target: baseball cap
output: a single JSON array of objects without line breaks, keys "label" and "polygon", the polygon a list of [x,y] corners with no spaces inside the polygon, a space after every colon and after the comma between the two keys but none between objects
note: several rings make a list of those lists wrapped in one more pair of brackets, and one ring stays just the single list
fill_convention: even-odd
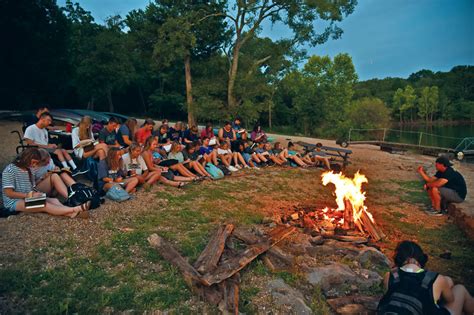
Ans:
[{"label": "baseball cap", "polygon": [[436,159],[436,163],[438,163],[444,165],[445,167],[452,166],[451,162],[449,160],[446,156],[441,156]]}]

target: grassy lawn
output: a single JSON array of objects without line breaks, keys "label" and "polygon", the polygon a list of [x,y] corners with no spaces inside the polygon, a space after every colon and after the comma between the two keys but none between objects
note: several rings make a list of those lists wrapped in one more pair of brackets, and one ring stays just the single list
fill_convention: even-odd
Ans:
[{"label": "grassy lawn", "polygon": [[[46,249],[36,251],[28,258],[0,270],[0,295],[9,297],[18,312],[45,313],[53,314],[74,313],[82,314],[125,311],[130,310],[139,313],[156,310],[168,310],[175,314],[218,313],[217,309],[198,300],[186,286],[179,272],[167,263],[148,245],[147,238],[151,233],[157,233],[168,240],[192,263],[198,256],[219,224],[228,223],[244,226],[259,224],[280,202],[293,203],[332,200],[331,189],[320,185],[320,170],[280,169],[270,169],[259,173],[253,172],[245,176],[189,186],[182,190],[166,188],[153,192],[162,202],[149,204],[137,214],[132,211],[125,222],[121,219],[105,221],[102,228],[112,231],[109,238],[101,240],[98,245],[90,248],[87,255],[77,255],[75,244],[76,240],[72,237],[60,237],[52,241]],[[377,207],[387,235],[404,235],[408,238],[418,240],[431,256],[429,265],[431,269],[450,275],[466,284],[474,284],[474,255],[471,242],[453,225],[449,223],[434,229],[422,227],[411,221],[406,213],[395,211],[391,204],[381,201]],[[240,306],[242,312],[251,314],[257,311],[252,300],[263,293],[260,284],[269,279],[279,277],[293,287],[306,286],[302,275],[287,273],[272,273],[257,259],[242,274]],[[378,182],[372,193],[377,193],[381,200],[396,195],[400,202],[418,206],[426,202],[425,197],[415,190],[418,186],[411,182],[396,182],[397,188],[384,188],[384,182]],[[309,305],[316,313],[325,314],[329,311],[320,290],[315,288]],[[450,260],[443,260],[437,256],[448,248],[454,257]],[[380,244],[387,248],[393,248],[396,240],[390,237]],[[45,265],[46,257],[56,263]],[[123,231],[122,227],[128,227],[128,232]]]}]

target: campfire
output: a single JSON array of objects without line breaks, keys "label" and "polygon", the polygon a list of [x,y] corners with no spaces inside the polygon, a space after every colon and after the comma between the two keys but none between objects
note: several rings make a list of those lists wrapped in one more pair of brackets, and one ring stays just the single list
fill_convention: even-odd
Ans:
[{"label": "campfire", "polygon": [[[282,222],[300,226],[316,234],[320,234],[327,237],[333,236],[339,239],[343,239],[346,237],[338,237],[352,234],[356,231],[361,234],[370,236],[374,242],[386,237],[376,224],[373,217],[364,204],[366,198],[365,194],[362,190],[362,184],[368,183],[366,176],[357,172],[352,179],[347,177],[341,173],[335,173],[331,171],[322,174],[322,184],[325,186],[332,183],[335,187],[335,192],[337,208],[323,207],[297,207],[291,214],[282,216]],[[354,239],[352,236],[348,239]]]}]

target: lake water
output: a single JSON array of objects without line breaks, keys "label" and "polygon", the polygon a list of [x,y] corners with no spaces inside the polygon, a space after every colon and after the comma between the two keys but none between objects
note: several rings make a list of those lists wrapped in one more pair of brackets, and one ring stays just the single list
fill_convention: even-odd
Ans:
[{"label": "lake water", "polygon": [[[474,124],[469,125],[447,126],[432,126],[420,125],[416,126],[410,125],[399,126],[395,126],[385,131],[385,141],[406,143],[425,146],[432,146],[444,148],[456,148],[463,138],[474,137]],[[384,132],[380,130],[378,131],[358,131],[353,133],[352,140],[382,140]]]}]

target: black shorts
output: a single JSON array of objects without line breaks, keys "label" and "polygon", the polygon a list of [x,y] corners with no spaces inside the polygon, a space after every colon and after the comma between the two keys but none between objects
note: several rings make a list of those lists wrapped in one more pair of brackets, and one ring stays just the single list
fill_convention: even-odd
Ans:
[{"label": "black shorts", "polygon": [[166,159],[168,160],[163,160],[158,163],[158,165],[163,167],[167,167],[175,165],[179,163],[179,161],[175,159]]}]

